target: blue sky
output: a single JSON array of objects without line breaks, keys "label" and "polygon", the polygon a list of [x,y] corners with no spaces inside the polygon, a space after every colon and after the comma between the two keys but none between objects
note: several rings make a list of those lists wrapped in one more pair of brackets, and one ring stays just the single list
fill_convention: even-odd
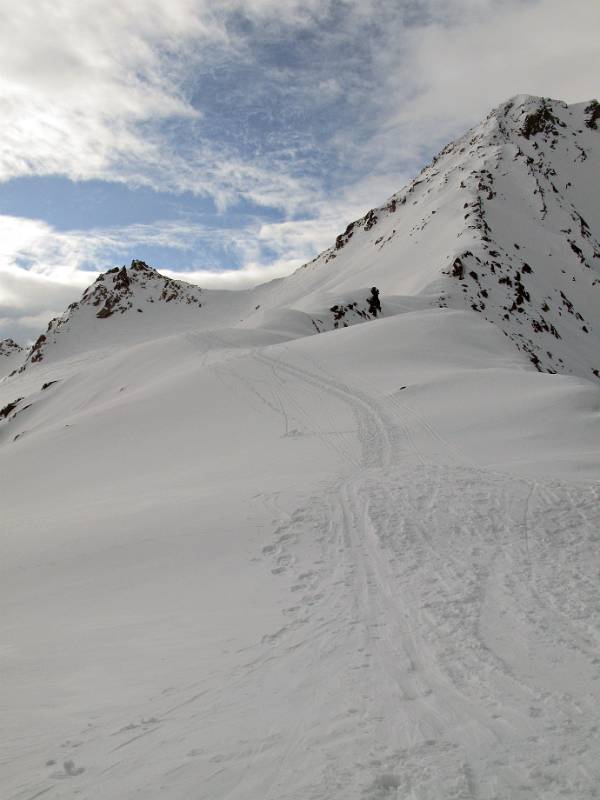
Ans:
[{"label": "blue sky", "polygon": [[205,286],[242,287],[288,273],[327,246],[346,224],[399,189],[439,148],[512,94],[527,92],[577,101],[598,95],[600,6],[595,0],[580,0],[572,6],[556,0],[364,0],[357,2],[303,0],[130,0],[124,5],[95,0],[24,0],[18,5],[0,0],[0,335],[30,340],[93,279],[95,272],[138,258]]}]

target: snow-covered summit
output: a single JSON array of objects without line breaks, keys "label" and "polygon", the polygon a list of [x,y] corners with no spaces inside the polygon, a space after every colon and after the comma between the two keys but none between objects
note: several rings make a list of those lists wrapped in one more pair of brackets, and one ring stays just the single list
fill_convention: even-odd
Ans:
[{"label": "snow-covered summit", "polygon": [[[163,275],[142,261],[134,259],[129,267],[116,267],[100,274],[92,285],[84,291],[80,301],[72,303],[61,316],[51,320],[45,333],[39,336],[27,355],[25,366],[43,361],[48,353],[69,353],[74,349],[83,350],[114,343],[124,337],[126,342],[147,338],[169,331],[192,326],[202,304],[203,290],[198,287]],[[144,314],[151,319],[146,323],[141,321]]]},{"label": "snow-covered summit", "polygon": [[23,350],[23,348],[19,345],[11,338],[7,338],[0,341],[0,358],[8,358],[14,354]]},{"label": "snow-covered summit", "polygon": [[162,336],[179,330],[217,327],[274,328],[293,339],[298,334],[316,333],[373,319],[368,303],[371,286],[380,289],[384,315],[432,307],[447,307],[475,312],[498,327],[539,371],[575,374],[593,380],[600,377],[600,326],[596,324],[600,283],[600,105],[595,101],[568,105],[560,101],[520,94],[497,107],[477,126],[444,148],[415,179],[381,206],[348,225],[331,247],[289,277],[246,291],[213,292],[166,277],[140,261],[104,273],[63,316],[53,321],[31,350],[26,363],[36,363],[46,357]]},{"label": "snow-covered summit", "polygon": [[600,327],[596,324],[600,287],[600,104],[594,101],[572,105],[544,98],[520,94],[493,110],[483,122],[443,149],[414,181],[383,204],[347,226],[331,247],[291,277],[278,291],[299,307],[310,308],[320,293],[332,297],[374,284],[382,290],[383,303],[391,295],[428,305],[472,310],[497,325],[540,371],[574,373],[593,380],[600,369]]},{"label": "snow-covered summit", "polygon": [[[120,268],[116,267],[98,276],[96,282],[85,291],[80,304],[73,304],[69,310],[74,311],[80,306],[92,306],[96,309],[96,318],[105,319],[116,313],[122,314],[134,309],[134,305],[141,303],[170,302],[201,305],[200,297],[202,290],[189,284],[166,277],[142,261],[133,260],[129,269],[124,266]],[[135,307],[135,311],[143,314],[143,310]]]}]

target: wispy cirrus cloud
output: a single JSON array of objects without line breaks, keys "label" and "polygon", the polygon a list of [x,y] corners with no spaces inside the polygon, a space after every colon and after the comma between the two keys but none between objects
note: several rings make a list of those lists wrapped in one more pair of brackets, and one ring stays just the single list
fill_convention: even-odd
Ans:
[{"label": "wispy cirrus cloud", "polygon": [[[27,175],[63,175],[75,180],[99,179],[211,196],[222,210],[242,197],[256,204],[295,210],[310,202],[313,192],[297,159],[299,148],[288,135],[281,138],[251,120],[263,105],[265,113],[282,118],[286,113],[273,110],[274,95],[285,101],[295,94],[290,67],[272,65],[269,74],[254,80],[265,67],[253,44],[269,48],[274,37],[311,28],[317,3],[224,2],[218,5],[205,1],[175,0],[167,4],[153,0],[136,0],[119,6],[92,0],[59,0],[55,3],[1,4],[0,99],[2,134],[0,141],[0,181]],[[268,145],[258,152],[256,144],[264,135]],[[271,111],[263,100],[271,98]]]},{"label": "wispy cirrus cloud", "polygon": [[135,124],[150,118],[194,117],[197,113],[181,94],[176,76],[169,67],[169,56],[160,56],[155,44],[158,40],[186,42],[203,33],[198,16],[185,11],[185,4],[129,3],[126,8],[87,0],[76,3],[60,0],[55,3],[1,4],[2,46],[0,50],[0,90],[3,131],[0,153],[0,175],[5,178],[23,174],[58,173],[80,178],[104,175],[123,160],[132,165],[155,159],[159,145],[153,137],[140,137]]},{"label": "wispy cirrus cloud", "polygon": [[[136,0],[118,5],[92,0],[11,3],[1,0],[0,97],[0,180],[22,175],[61,174],[80,181],[95,178],[208,194],[223,208],[243,197],[259,205],[278,206],[294,213],[309,206],[334,180],[338,186],[364,176],[363,167],[395,169],[432,148],[429,137],[442,119],[447,129],[473,122],[495,103],[521,91],[565,96],[569,101],[594,94],[599,56],[596,44],[600,7],[594,0],[581,0],[574,11],[558,0],[425,0],[342,2],[227,0],[216,5],[208,0]],[[373,146],[382,130],[397,139],[383,152]]]}]

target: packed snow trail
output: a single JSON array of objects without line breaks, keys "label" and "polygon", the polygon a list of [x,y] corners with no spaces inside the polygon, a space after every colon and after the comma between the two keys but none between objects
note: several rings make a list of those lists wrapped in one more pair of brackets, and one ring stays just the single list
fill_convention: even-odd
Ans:
[{"label": "packed snow trail", "polygon": [[[359,470],[329,491],[322,550],[312,570],[304,563],[304,575],[311,574],[309,601],[316,630],[302,628],[303,644],[319,649],[321,662],[331,659],[332,669],[320,668],[345,685],[325,693],[355,700],[347,714],[354,718],[354,748],[339,733],[331,740],[326,792],[319,785],[302,787],[312,797],[361,796],[478,797],[565,796],[592,796],[598,773],[594,766],[598,717],[593,705],[598,694],[598,615],[594,595],[594,572],[586,559],[594,554],[595,529],[600,521],[597,486],[584,491],[550,483],[544,495],[536,483],[456,464],[456,451],[449,446],[431,463],[407,436],[410,426],[398,415],[395,425],[388,411],[329,379],[287,366],[288,372],[347,396],[356,415],[363,456]],[[548,562],[549,542],[533,544],[558,509],[573,508],[572,492],[593,516],[567,514],[556,536],[564,559],[575,563],[567,585],[558,565]],[[564,777],[564,765],[570,760],[595,777]],[[521,639],[516,643],[504,620],[510,607]],[[424,420],[420,421],[435,442],[445,441]],[[294,563],[293,548],[277,560]],[[568,596],[577,614],[564,613]],[[310,750],[317,752],[325,746],[316,738]],[[278,796],[285,796],[285,780],[277,788]],[[364,759],[359,771],[354,766],[356,757]],[[322,722],[322,703],[314,704]],[[298,647],[294,628],[291,647]],[[572,546],[565,549],[565,533]]]},{"label": "packed snow trail", "polygon": [[[289,447],[310,438],[313,454],[329,466],[309,484],[255,493],[249,518],[272,524],[254,555],[253,576],[278,586],[279,625],[266,622],[260,638],[245,643],[233,631],[219,655],[201,641],[194,680],[178,682],[123,706],[106,704],[93,714],[81,706],[63,722],[61,749],[50,751],[43,736],[33,750],[40,761],[27,777],[14,775],[5,794],[12,800],[117,797],[290,800],[486,799],[595,797],[600,780],[597,758],[600,732],[600,650],[597,595],[597,545],[600,520],[599,485],[519,476],[481,467],[398,391],[385,394],[372,390],[356,373],[343,380],[320,350],[279,346],[211,357],[201,348],[201,370],[208,370],[222,390],[275,421]],[[11,743],[11,770],[23,757],[19,741]],[[210,335],[211,345],[226,346],[223,337]]]}]

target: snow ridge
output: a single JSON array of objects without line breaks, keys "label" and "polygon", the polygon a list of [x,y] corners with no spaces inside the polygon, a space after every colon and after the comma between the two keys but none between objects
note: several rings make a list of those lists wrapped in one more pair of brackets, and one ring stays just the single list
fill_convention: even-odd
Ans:
[{"label": "snow ridge", "polygon": [[[499,326],[540,371],[575,373],[586,377],[599,376],[598,334],[594,311],[600,298],[600,251],[598,219],[580,178],[589,179],[589,172],[597,171],[600,140],[593,132],[593,102],[582,109],[546,99],[526,97],[513,99],[492,113],[471,141],[476,148],[484,147],[491,151],[480,168],[472,171],[465,183],[472,199],[464,204],[466,226],[479,232],[477,246],[466,250],[454,260],[449,274],[460,286],[465,304]],[[457,285],[448,291],[456,303]],[[592,165],[581,169],[589,159]]]},{"label": "snow ridge", "polygon": [[[24,366],[42,361],[50,351],[88,346],[92,349],[109,340],[115,345],[122,337],[151,338],[174,328],[205,328],[210,324],[247,328],[275,327],[290,337],[324,332],[373,319],[367,300],[372,286],[379,287],[384,315],[435,307],[468,310],[495,324],[538,371],[578,375],[591,380],[600,379],[600,325],[596,324],[600,287],[600,105],[595,101],[573,104],[521,94],[495,108],[483,122],[444,148],[408,186],[346,228],[329,248],[290,277],[243,292],[211,292],[164,276],[139,260],[128,268],[115,268],[102,275],[35,343]],[[143,326],[131,319],[153,308],[152,325]],[[115,327],[118,316],[130,321]]]},{"label": "snow ridge", "polygon": [[600,105],[595,101],[570,106],[560,101],[520,94],[493,110],[482,123],[443,149],[406,188],[347,227],[331,247],[303,269],[314,277],[327,265],[329,276],[319,284],[352,285],[354,275],[366,275],[386,291],[420,297],[430,305],[473,310],[498,326],[541,372],[576,374],[588,378],[600,377],[600,332],[596,320],[600,288],[600,167]]}]

